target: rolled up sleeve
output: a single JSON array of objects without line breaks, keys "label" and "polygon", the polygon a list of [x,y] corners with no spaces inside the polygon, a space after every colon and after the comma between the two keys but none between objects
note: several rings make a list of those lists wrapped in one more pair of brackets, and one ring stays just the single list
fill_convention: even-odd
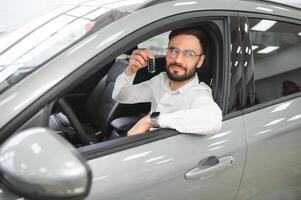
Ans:
[{"label": "rolled up sleeve", "polygon": [[191,105],[189,109],[180,110],[175,112],[169,113],[161,114],[159,118],[159,123],[160,127],[165,128],[171,128],[183,133],[204,134],[213,134],[217,132],[221,129],[222,123],[222,112],[218,105],[214,101],[211,94],[211,89],[209,92],[207,91],[196,92],[188,97]]},{"label": "rolled up sleeve", "polygon": [[143,83],[133,85],[133,83],[135,76],[136,75],[128,76],[123,72],[122,74],[117,77],[114,87],[113,91],[112,96],[113,99],[120,103],[128,103],[128,104],[144,102],[150,102],[152,97],[152,92],[151,85],[149,81],[141,82]]}]

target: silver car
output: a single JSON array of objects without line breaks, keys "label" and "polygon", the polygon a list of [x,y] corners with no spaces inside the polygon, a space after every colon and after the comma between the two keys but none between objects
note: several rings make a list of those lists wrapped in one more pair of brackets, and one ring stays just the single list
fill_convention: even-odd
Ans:
[{"label": "silver car", "polygon": [[[8,35],[0,43],[0,180],[1,184],[0,199],[68,199],[111,200],[115,199],[132,200],[181,200],[185,199],[236,200],[297,200],[301,198],[301,9],[295,5],[284,6],[276,2],[239,0],[159,0],[88,0],[83,3],[74,5],[69,4],[63,5]],[[148,113],[150,104],[146,103],[134,104],[120,104],[111,99],[115,78],[126,68],[131,51],[139,47],[150,48],[156,55],[156,73],[152,74],[142,69],[137,74],[133,83],[145,81],[164,70],[168,33],[174,29],[193,25],[206,33],[206,60],[198,75],[201,81],[205,82],[212,88],[214,99],[223,111],[223,127],[218,133],[211,135],[197,135],[178,132],[172,129],[157,129],[143,135],[125,137],[127,130],[142,116]]]}]

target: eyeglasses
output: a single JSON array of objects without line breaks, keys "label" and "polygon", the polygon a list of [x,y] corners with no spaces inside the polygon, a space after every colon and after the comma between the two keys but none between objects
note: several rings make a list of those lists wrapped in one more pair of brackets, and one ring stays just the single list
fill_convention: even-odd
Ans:
[{"label": "eyeglasses", "polygon": [[180,52],[182,52],[182,56],[187,59],[190,59],[191,60],[198,56],[202,56],[204,54],[197,54],[192,50],[181,50],[177,48],[173,47],[169,47],[168,49],[167,47],[167,56],[172,57],[170,58],[174,58],[178,56]]}]

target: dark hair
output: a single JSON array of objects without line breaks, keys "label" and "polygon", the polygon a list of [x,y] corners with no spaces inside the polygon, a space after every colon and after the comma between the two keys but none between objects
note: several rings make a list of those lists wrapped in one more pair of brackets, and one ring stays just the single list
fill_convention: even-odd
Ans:
[{"label": "dark hair", "polygon": [[192,27],[187,27],[189,28],[184,28],[172,30],[169,35],[169,41],[174,37],[180,35],[192,35],[196,37],[199,40],[201,48],[203,52],[201,53],[205,54],[205,33],[200,29]]}]

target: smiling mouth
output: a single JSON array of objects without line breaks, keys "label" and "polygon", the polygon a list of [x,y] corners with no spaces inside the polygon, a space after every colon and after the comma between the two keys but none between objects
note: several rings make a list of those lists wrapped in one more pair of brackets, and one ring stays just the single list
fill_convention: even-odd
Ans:
[{"label": "smiling mouth", "polygon": [[185,73],[186,71],[186,69],[180,66],[174,65],[170,65],[170,67],[169,67],[172,71],[173,72],[175,73],[184,71]]}]

